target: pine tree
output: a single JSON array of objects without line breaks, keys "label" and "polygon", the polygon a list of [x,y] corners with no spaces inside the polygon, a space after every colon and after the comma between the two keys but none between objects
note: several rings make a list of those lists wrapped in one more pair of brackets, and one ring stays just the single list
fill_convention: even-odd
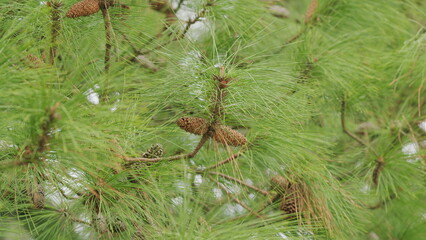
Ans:
[{"label": "pine tree", "polygon": [[397,239],[426,239],[425,149],[426,145],[426,51],[426,0],[144,0],[136,1],[100,0],[2,1],[0,8],[0,239]]}]

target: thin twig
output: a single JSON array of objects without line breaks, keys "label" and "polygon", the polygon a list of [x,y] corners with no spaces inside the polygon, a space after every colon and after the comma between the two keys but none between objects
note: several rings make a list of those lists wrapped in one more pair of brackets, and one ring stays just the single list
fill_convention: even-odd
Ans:
[{"label": "thin twig", "polygon": [[417,98],[418,102],[418,117],[421,117],[422,115],[422,110],[421,112],[422,107],[421,94],[423,87],[424,82],[426,79],[426,78],[424,79],[423,79],[418,89],[418,100]]},{"label": "thin twig", "polygon": [[92,193],[92,195],[94,195],[97,199],[101,199],[101,196],[98,191],[94,189],[89,186],[86,186],[90,193]]},{"label": "thin twig", "polygon": [[[141,52],[142,54],[146,54],[152,52],[153,50],[157,50],[164,47],[169,44],[173,42],[181,39],[184,38],[187,33],[193,24],[194,24],[200,20],[204,15],[206,11],[206,7],[204,7],[197,15],[195,18],[188,21],[187,21],[185,26],[182,32],[173,38],[166,42],[158,45],[152,49],[149,49]],[[146,45],[150,44],[156,37],[149,39]],[[156,36],[160,36],[163,34],[161,33]],[[163,29],[166,30],[167,28]]]},{"label": "thin twig", "polygon": [[25,159],[23,160],[4,162],[0,162],[0,168],[5,168],[9,167],[26,165],[32,163],[36,159],[40,159],[35,156],[36,154],[40,154],[48,149],[49,141],[51,139],[52,135],[50,132],[53,123],[60,118],[60,114],[56,112],[59,107],[61,103],[57,102],[54,106],[51,107],[46,110],[47,115],[47,119],[40,125],[42,132],[37,138],[37,142],[34,147],[26,146],[22,153],[21,151],[16,157],[18,159]]},{"label": "thin twig", "polygon": [[375,209],[377,209],[388,203],[390,201],[396,198],[396,194],[392,193],[393,194],[390,194],[389,198],[386,199],[372,206],[369,206],[365,205],[366,208],[374,210]]},{"label": "thin twig", "polygon": [[257,63],[263,61],[261,60],[266,60],[280,53],[290,44],[294,42],[300,38],[303,34],[305,31],[305,29],[303,29],[298,32],[289,39],[285,41],[286,42],[282,45],[271,54],[261,57],[251,62],[251,64]]},{"label": "thin twig", "polygon": [[113,28],[112,30],[111,20],[108,9],[106,2],[104,6],[101,6],[102,14],[104,22],[105,28],[105,37],[106,41],[105,46],[105,60],[104,58],[105,66],[105,72],[108,72],[110,68],[111,54],[112,42]]},{"label": "thin twig", "polygon": [[31,163],[31,161],[10,161],[8,162],[0,162],[0,168],[1,168],[5,169],[10,167],[26,165]]},{"label": "thin twig", "polygon": [[185,0],[180,0],[177,7],[175,7],[177,8],[173,10],[176,12],[178,12],[180,9],[182,5]]},{"label": "thin twig", "polygon": [[76,197],[71,197],[67,195],[66,194],[63,189],[59,186],[56,186],[57,190],[58,189],[62,196],[68,200],[74,200],[79,198]]},{"label": "thin twig", "polygon": [[75,217],[70,216],[70,213],[64,209],[53,209],[56,211],[62,214],[67,217],[68,217],[68,219],[74,222],[84,224],[90,226],[92,226],[92,224],[88,222],[82,220]]},{"label": "thin twig", "polygon": [[379,182],[379,176],[381,172],[382,171],[385,164],[384,159],[383,157],[379,157],[376,161],[376,166],[373,172],[372,179],[373,179],[373,183],[377,186]]},{"label": "thin twig", "polygon": [[282,45],[281,45],[279,49],[278,49],[274,52],[273,53],[273,54],[269,56],[272,56],[278,54],[286,47],[290,44],[294,42],[300,38],[305,31],[305,29],[302,30],[298,32],[289,39]]},{"label": "thin twig", "polygon": [[345,118],[346,106],[346,102],[347,101],[343,100],[341,102],[341,124],[343,132],[345,133],[352,138],[362,145],[367,146],[368,146],[366,143],[357,136],[348,130],[347,131]]},{"label": "thin twig", "polygon": [[261,189],[257,187],[247,183],[241,180],[225,174],[217,172],[209,172],[209,174],[216,175],[220,176],[224,178],[238,183],[254,190],[266,196],[270,195],[269,194],[269,192]]},{"label": "thin twig", "polygon": [[229,197],[235,202],[240,205],[254,215],[259,218],[264,219],[265,217],[261,215],[252,209],[240,200],[238,198],[234,197],[232,193],[221,183],[213,178],[214,177],[209,176],[209,180],[210,179],[216,183],[222,190],[226,192]]},{"label": "thin twig", "polygon": [[79,219],[78,218],[70,217],[69,219],[74,222],[84,224],[90,226],[94,226],[90,223]]},{"label": "thin twig", "polygon": [[239,153],[234,154],[226,159],[216,164],[206,168],[207,170],[210,169],[214,169],[219,167],[230,162],[235,160],[235,159],[241,155],[242,155],[242,152],[237,152]]},{"label": "thin twig", "polygon": [[256,211],[260,213],[261,212],[269,206],[281,198],[282,196],[282,195],[278,193],[274,195],[273,194],[272,198],[268,199],[268,201],[258,210]]},{"label": "thin twig", "polygon": [[[313,71],[314,67],[314,62],[317,62],[318,60],[319,59],[314,59],[314,61],[312,61],[308,60],[305,64],[303,69],[300,72],[298,77],[296,78],[298,79],[296,83],[298,84],[302,84],[306,82],[306,80],[308,80],[310,73]],[[290,92],[291,94],[295,94],[298,90],[295,89]]]},{"label": "thin twig", "polygon": [[134,51],[135,56],[139,55],[140,53],[140,52],[136,47],[131,41],[125,33],[118,29],[116,31],[120,34],[129,45],[132,49],[133,53]]},{"label": "thin twig", "polygon": [[346,126],[346,120],[345,116],[346,108],[346,101],[343,99],[341,102],[341,124],[343,132],[345,133],[352,138],[362,145],[366,147],[370,150],[377,156],[378,156],[378,154],[372,147],[357,136],[348,130]]},{"label": "thin twig", "polygon": [[72,191],[77,195],[81,197],[82,196],[88,195],[86,193],[76,190],[75,188],[70,186],[70,184],[64,182],[64,181],[54,174],[53,175],[53,176],[57,182],[58,182]]}]

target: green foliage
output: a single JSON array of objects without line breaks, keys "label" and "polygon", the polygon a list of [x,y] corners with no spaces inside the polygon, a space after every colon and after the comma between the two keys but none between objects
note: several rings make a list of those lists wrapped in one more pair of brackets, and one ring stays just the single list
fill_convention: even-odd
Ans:
[{"label": "green foliage", "polygon": [[[352,1],[320,0],[311,20],[305,22],[305,13],[311,1],[216,0],[120,1],[90,16],[66,19],[65,14],[76,1],[19,1],[0,3],[0,239],[425,239],[425,156],[426,2],[421,0],[394,0]],[[227,146],[212,137],[220,125],[229,126],[247,138],[248,144],[241,146]],[[200,137],[184,131],[175,124],[180,117],[198,117],[208,121],[209,131]],[[164,146],[164,156],[141,155],[157,142]],[[290,16],[284,19],[271,15],[271,6],[288,8]],[[55,10],[62,16],[58,21],[51,18]]]}]

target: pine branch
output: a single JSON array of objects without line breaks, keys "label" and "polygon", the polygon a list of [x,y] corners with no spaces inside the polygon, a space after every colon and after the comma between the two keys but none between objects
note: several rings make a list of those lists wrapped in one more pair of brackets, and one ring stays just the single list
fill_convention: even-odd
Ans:
[{"label": "pine branch", "polygon": [[57,102],[54,106],[51,107],[46,110],[47,119],[41,123],[40,128],[43,132],[37,136],[37,141],[33,146],[27,145],[21,153],[16,156],[17,159],[24,159],[22,160],[18,160],[7,162],[0,162],[0,166],[6,167],[21,166],[26,165],[30,163],[34,160],[43,160],[43,158],[38,158],[38,155],[44,152],[49,149],[49,141],[53,135],[50,133],[53,123],[61,117],[57,111],[61,103]]},{"label": "pine branch", "polygon": [[104,58],[105,66],[105,71],[107,74],[110,68],[112,41],[113,31],[112,27],[111,20],[108,8],[108,5],[106,0],[101,0],[103,1],[99,3],[101,8],[105,29],[105,37],[106,41],[105,46],[105,60]]},{"label": "pine branch", "polygon": [[376,166],[373,172],[372,179],[375,186],[378,186],[379,182],[379,178],[380,174],[384,167],[385,162],[383,157],[379,157],[376,161]]},{"label": "pine branch", "polygon": [[186,0],[179,0],[178,5],[176,8],[176,9],[173,10],[176,12],[178,12],[182,6],[184,1]]},{"label": "pine branch", "polygon": [[[210,110],[210,114],[212,115],[212,119],[210,123],[205,126],[206,131],[202,131],[202,137],[199,143],[191,153],[172,156],[168,157],[152,158],[146,158],[142,157],[138,158],[131,158],[117,153],[116,155],[126,161],[131,162],[147,162],[172,161],[182,159],[187,159],[195,157],[196,155],[210,137],[213,136],[214,140],[223,143],[229,143],[235,146],[241,145],[246,141],[245,137],[240,134],[238,136],[239,138],[232,136],[236,139],[232,139],[228,136],[224,136],[227,132],[222,128],[215,128],[223,114],[223,108],[222,104],[226,93],[224,89],[228,87],[228,83],[233,79],[225,77],[225,71],[224,66],[220,67],[220,72],[219,76],[214,75],[213,78],[217,87],[211,99],[213,106]],[[236,156],[210,167],[213,168],[225,164],[230,161],[234,160]],[[221,130],[222,135],[218,134]],[[232,131],[227,129],[225,130]]]},{"label": "pine branch", "polygon": [[61,8],[63,4],[60,0],[52,0],[48,2],[50,7],[52,7],[51,14],[51,23],[52,21],[51,30],[51,44],[49,54],[50,52],[49,58],[50,64],[53,65],[55,60],[57,56],[58,39],[60,30],[61,28]]}]

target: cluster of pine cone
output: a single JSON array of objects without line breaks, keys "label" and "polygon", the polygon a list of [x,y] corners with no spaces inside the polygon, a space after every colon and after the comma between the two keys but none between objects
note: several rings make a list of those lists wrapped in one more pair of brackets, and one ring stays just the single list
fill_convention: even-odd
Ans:
[{"label": "cluster of pine cone", "polygon": [[[217,124],[211,126],[212,130],[212,137],[214,141],[227,145],[236,146],[242,146],[246,144],[247,140],[244,135],[226,126]],[[210,125],[208,121],[202,118],[194,117],[183,117],[179,119],[176,122],[179,127],[188,132],[198,135],[202,135],[206,134],[209,130]]]},{"label": "cluster of pine cone", "polygon": [[[159,158],[164,156],[164,149],[163,145],[157,143],[152,145],[142,154],[141,155],[142,158]],[[146,166],[146,163],[140,162],[133,162],[125,164],[125,168],[135,169],[134,170],[140,169]]]}]

